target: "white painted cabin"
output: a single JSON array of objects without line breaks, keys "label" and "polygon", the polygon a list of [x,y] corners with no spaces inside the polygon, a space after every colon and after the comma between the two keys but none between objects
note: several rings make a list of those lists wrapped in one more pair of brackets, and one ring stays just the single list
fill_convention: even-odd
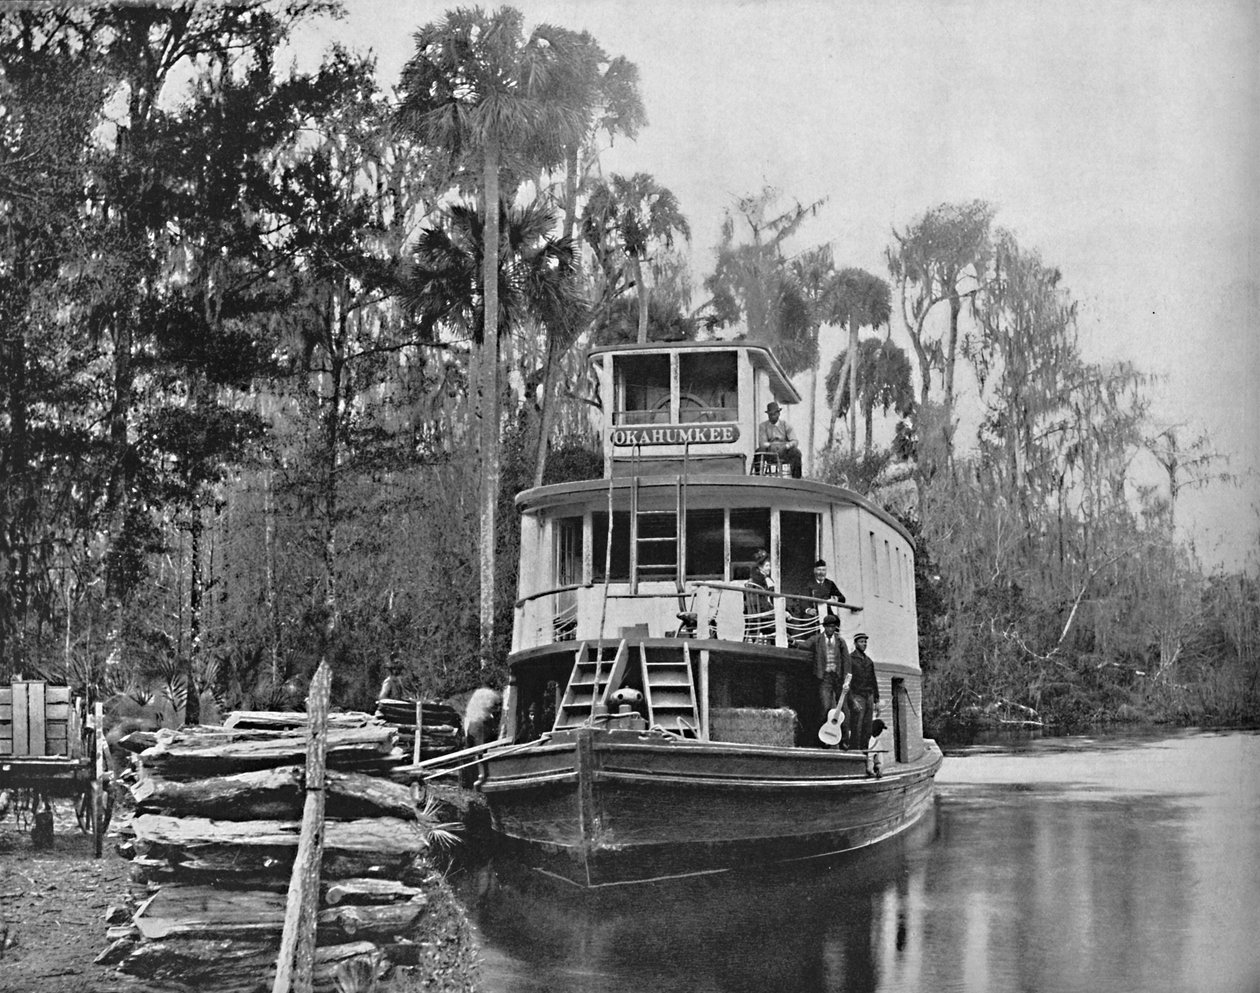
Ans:
[{"label": "white painted cabin", "polygon": [[[623,658],[618,681],[649,692],[648,660],[684,657],[693,671],[695,733],[703,740],[711,736],[710,712],[724,707],[791,707],[800,715],[802,745],[810,741],[812,679],[805,652],[794,646],[817,629],[817,619],[804,617],[814,561],[821,557],[845,597],[840,630],[850,645],[858,630],[868,633],[885,701],[894,699],[898,753],[917,754],[922,736],[912,537],[891,515],[853,491],[807,479],[793,479],[773,465],[762,475],[755,456],[758,427],[772,399],[783,407],[782,418],[804,436],[792,413],[801,398],[769,350],[754,343],[714,341],[597,347],[591,357],[597,390],[593,416],[603,446],[604,478],[544,486],[522,492],[519,597],[515,611],[505,734],[520,736],[564,723],[558,696],[576,679],[575,652],[584,644],[594,658],[624,645],[645,673],[637,681]],[[776,594],[771,612],[755,618],[747,614],[744,585],[758,548],[769,553]]]}]

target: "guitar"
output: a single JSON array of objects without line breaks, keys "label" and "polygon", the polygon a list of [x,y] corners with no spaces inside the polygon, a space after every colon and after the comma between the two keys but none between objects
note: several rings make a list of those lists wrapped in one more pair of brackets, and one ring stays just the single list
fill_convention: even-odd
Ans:
[{"label": "guitar", "polygon": [[842,736],[842,725],[844,720],[843,705],[847,690],[847,686],[835,707],[829,711],[826,722],[820,728],[818,734],[820,740],[829,747],[840,743]]}]

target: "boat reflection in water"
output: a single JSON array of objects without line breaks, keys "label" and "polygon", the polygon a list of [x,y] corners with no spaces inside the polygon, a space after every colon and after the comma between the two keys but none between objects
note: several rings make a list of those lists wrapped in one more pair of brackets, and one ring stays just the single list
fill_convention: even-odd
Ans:
[{"label": "boat reflection in water", "polygon": [[921,857],[936,831],[936,815],[932,810],[905,834],[866,851],[747,872],[733,872],[585,892],[513,865],[488,866],[464,879],[462,894],[482,935],[484,989],[560,993],[595,990],[607,993],[668,989],[733,993],[841,990],[852,993],[902,987],[906,977],[920,972],[922,950],[914,944],[924,927],[914,916],[924,913],[925,860]]}]

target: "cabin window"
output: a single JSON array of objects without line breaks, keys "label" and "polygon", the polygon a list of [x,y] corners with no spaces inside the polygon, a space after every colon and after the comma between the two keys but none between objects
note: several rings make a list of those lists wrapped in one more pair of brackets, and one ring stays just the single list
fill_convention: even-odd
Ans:
[{"label": "cabin window", "polygon": [[557,540],[556,545],[557,556],[555,573],[557,586],[575,585],[582,582],[582,517],[564,517],[556,521]]},{"label": "cabin window", "polygon": [[608,514],[604,512],[592,512],[592,559],[593,581],[628,581],[630,577],[630,516],[628,512],[618,511],[613,514],[613,527],[610,575],[605,576],[608,547]]},{"label": "cabin window", "polygon": [[735,352],[704,352],[698,354],[679,352],[679,418],[682,423],[713,421],[733,421],[737,419],[738,405],[738,380],[737,357]]},{"label": "cabin window", "polygon": [[893,587],[891,553],[890,544],[886,539],[883,543],[883,560],[884,569],[883,573],[887,584],[887,597],[891,601],[896,599],[896,592]]},{"label": "cabin window", "polygon": [[877,539],[874,531],[869,533],[869,551],[872,585],[872,594],[878,597],[881,593]]},{"label": "cabin window", "polygon": [[616,380],[617,408],[614,413],[614,423],[619,424],[653,424],[670,422],[671,374],[669,354],[617,355],[614,364]]},{"label": "cabin window", "polygon": [[730,557],[732,573],[731,579],[739,582],[748,578],[753,562],[753,554],[759,550],[770,551],[771,545],[770,509],[731,509],[730,514]]},{"label": "cabin window", "polygon": [[686,530],[685,549],[687,578],[695,580],[723,580],[725,573],[725,511],[720,509],[689,510],[686,515]]}]

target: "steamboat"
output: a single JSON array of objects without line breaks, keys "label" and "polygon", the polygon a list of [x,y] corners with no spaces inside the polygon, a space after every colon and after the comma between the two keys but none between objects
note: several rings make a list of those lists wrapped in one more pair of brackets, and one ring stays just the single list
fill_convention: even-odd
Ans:
[{"label": "steamboat", "polygon": [[[753,343],[713,341],[607,346],[591,353],[596,425],[603,445],[603,478],[531,488],[517,496],[521,530],[519,590],[499,738],[480,754],[476,779],[499,840],[526,864],[583,887],[601,887],[846,852],[877,844],[907,830],[927,812],[942,753],[923,733],[912,538],[896,519],[854,491],[793,475],[787,460],[758,448],[758,430],[767,406],[799,404],[801,398],[770,351]],[[808,641],[828,613],[838,614],[847,644],[860,631],[869,636],[886,730],[873,751],[865,741],[840,750],[819,740],[827,724]],[[817,560],[824,560],[845,601],[807,595]],[[747,584],[755,563],[768,557],[773,589]]]}]

